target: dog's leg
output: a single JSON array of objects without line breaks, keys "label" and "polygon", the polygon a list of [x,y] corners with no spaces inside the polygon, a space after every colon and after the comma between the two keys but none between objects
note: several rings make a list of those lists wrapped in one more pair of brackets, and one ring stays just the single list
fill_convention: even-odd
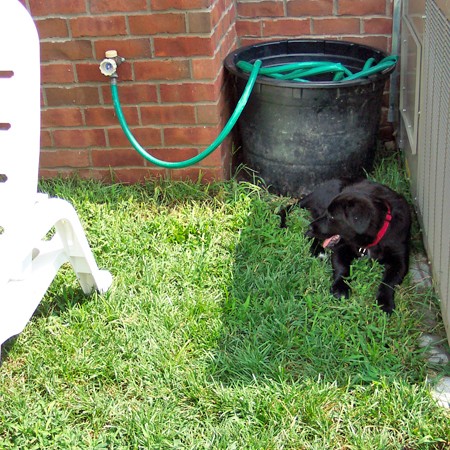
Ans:
[{"label": "dog's leg", "polygon": [[297,207],[299,203],[302,200],[296,199],[290,204],[286,206],[281,207],[277,213],[280,217],[280,228],[286,228],[287,226],[287,217],[290,212],[296,207]]},{"label": "dog's leg", "polygon": [[394,296],[394,291],[395,287],[401,284],[408,271],[408,257],[397,257],[388,258],[390,260],[380,261],[384,266],[384,272],[381,284],[380,284],[377,295],[377,301],[382,310],[389,314],[391,314],[395,307]]},{"label": "dog's leg", "polygon": [[346,283],[345,278],[349,276],[350,272],[350,265],[357,255],[353,252],[351,248],[345,245],[341,245],[334,249],[332,255],[333,279],[333,283],[331,289],[333,295],[338,298],[342,297],[349,298],[350,286]]},{"label": "dog's leg", "polygon": [[280,217],[280,228],[286,228],[287,226],[286,222],[287,220],[287,216],[290,211],[290,208],[288,211],[288,207],[285,207],[279,210],[278,214]]},{"label": "dog's leg", "polygon": [[324,253],[324,250],[321,244],[321,243],[322,242],[315,238],[314,237],[311,241],[310,251],[312,256],[317,257],[319,257],[321,254],[323,257]]}]

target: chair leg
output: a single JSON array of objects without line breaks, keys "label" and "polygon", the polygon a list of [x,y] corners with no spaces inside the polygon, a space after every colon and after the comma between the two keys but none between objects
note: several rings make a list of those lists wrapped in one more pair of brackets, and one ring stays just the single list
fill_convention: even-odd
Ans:
[{"label": "chair leg", "polygon": [[[112,275],[107,270],[99,270],[76,211],[70,203],[62,199],[42,197],[34,206],[25,232],[17,245],[13,246],[16,250],[17,267],[24,267],[23,272],[12,271],[8,281],[0,283],[0,345],[9,338],[20,333],[24,328],[42,299],[62,264],[68,262],[72,265],[84,293],[89,295],[94,289],[102,293],[107,291],[112,282]],[[53,226],[56,234],[49,240],[44,240],[45,236]],[[26,264],[20,264],[21,259],[31,262]]]},{"label": "chair leg", "polygon": [[[36,204],[36,212],[39,217],[45,217],[47,224],[47,231],[54,225],[56,232],[54,238],[58,237],[61,241],[67,259],[72,266],[75,272],[84,293],[89,295],[94,289],[102,293],[106,292],[112,283],[112,275],[107,271],[99,269],[96,262],[88,242],[83,228],[76,212],[72,205],[68,202],[64,200],[56,198],[51,198]],[[49,226],[48,218],[51,218],[53,223]]]}]

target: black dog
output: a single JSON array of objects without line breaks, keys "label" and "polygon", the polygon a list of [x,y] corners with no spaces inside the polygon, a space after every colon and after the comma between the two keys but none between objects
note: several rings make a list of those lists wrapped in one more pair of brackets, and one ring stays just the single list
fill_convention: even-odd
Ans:
[{"label": "black dog", "polygon": [[[410,208],[404,197],[385,186],[365,179],[354,180],[344,179],[333,179],[323,184],[298,202],[298,206],[310,210],[313,219],[305,235],[314,238],[312,252],[317,255],[320,248],[319,240],[323,248],[332,248],[333,283],[331,291],[335,297],[348,297],[350,289],[344,279],[350,275],[350,265],[354,259],[365,254],[379,261],[384,267],[384,273],[377,295],[378,305],[387,313],[391,313],[395,307],[394,298],[394,288],[402,282],[408,270],[409,262],[409,243],[411,220]],[[282,226],[285,226],[286,212],[281,212]]]}]

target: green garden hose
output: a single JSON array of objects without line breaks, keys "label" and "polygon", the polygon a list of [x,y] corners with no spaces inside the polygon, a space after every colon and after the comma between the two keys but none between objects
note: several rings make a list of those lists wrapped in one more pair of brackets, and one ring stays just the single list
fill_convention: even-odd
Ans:
[{"label": "green garden hose", "polygon": [[250,73],[248,80],[242,95],[233,113],[224,128],[211,145],[194,157],[187,160],[176,162],[163,161],[150,155],[139,143],[131,132],[124,116],[119,100],[116,77],[111,77],[111,88],[113,104],[122,130],[133,147],[143,158],[158,166],[171,169],[184,168],[197,163],[212,153],[223,141],[235,125],[248,101],[258,75],[270,77],[281,80],[295,81],[309,83],[308,77],[332,72],[334,82],[348,81],[367,77],[385,70],[396,64],[397,56],[388,56],[374,66],[374,58],[368,59],[361,71],[353,73],[341,63],[317,62],[301,62],[263,68],[261,59],[256,60],[254,64],[244,61],[238,61],[236,66],[243,71]]},{"label": "green garden hose", "polygon": [[[333,81],[347,81],[364,78],[383,71],[390,68],[397,63],[397,56],[388,56],[375,65],[372,64],[375,62],[374,58],[368,59],[361,71],[353,73],[341,63],[317,62],[304,62],[292,63],[278,66],[264,67],[259,70],[259,75],[265,76],[281,80],[285,80],[303,82],[309,82],[308,77],[329,73],[334,74]],[[246,61],[240,61],[236,62],[236,66],[244,72],[252,72],[254,65]]]},{"label": "green garden hose", "polygon": [[117,84],[117,78],[111,78],[111,88],[113,104],[120,124],[126,136],[136,151],[145,159],[158,166],[171,169],[184,168],[197,163],[213,152],[223,141],[233,128],[241,114],[248,100],[251,93],[260,69],[262,63],[259,59],[255,63],[251,71],[250,76],[243,93],[233,113],[224,128],[211,145],[206,148],[205,150],[194,157],[187,160],[176,162],[169,162],[158,159],[149,154],[139,143],[131,132],[128,126],[122,111],[118,95]]}]

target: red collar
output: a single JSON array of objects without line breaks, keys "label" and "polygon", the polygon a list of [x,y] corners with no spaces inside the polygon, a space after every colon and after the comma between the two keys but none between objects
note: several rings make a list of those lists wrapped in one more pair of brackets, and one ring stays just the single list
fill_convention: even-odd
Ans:
[{"label": "red collar", "polygon": [[391,210],[388,204],[387,206],[387,210],[384,222],[375,239],[372,243],[366,246],[366,248],[370,248],[375,246],[379,243],[386,233],[392,219]]}]

